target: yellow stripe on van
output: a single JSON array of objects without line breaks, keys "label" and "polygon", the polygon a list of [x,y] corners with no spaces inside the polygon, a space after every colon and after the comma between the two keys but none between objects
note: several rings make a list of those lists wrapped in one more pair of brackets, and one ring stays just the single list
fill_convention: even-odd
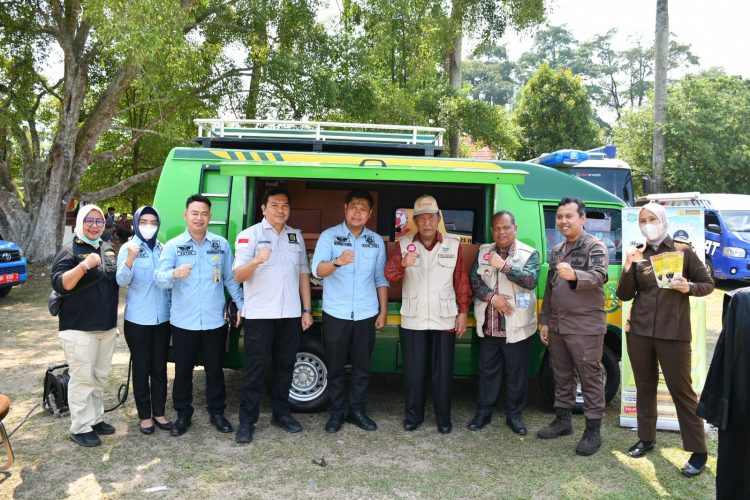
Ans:
[{"label": "yellow stripe on van", "polygon": [[261,161],[261,159],[260,155],[256,152],[255,151],[251,151],[250,153],[251,157],[254,161]]},{"label": "yellow stripe on van", "polygon": [[235,155],[236,155],[238,160],[243,161],[247,160],[246,159],[242,151],[235,151]]},{"label": "yellow stripe on van", "polygon": [[[502,170],[502,168],[499,164],[488,162],[482,162],[474,160],[469,160],[446,158],[433,158],[429,157],[421,158],[395,157],[383,157],[376,155],[369,158],[365,155],[329,155],[318,153],[283,152],[279,154],[286,162],[324,163],[341,164],[358,164],[364,159],[383,160],[387,165],[391,165],[421,167],[451,167],[458,168],[462,167],[475,169]],[[269,158],[270,161],[276,161],[276,158]]]},{"label": "yellow stripe on van", "polygon": [[233,159],[229,153],[230,152],[224,151],[218,151],[212,150],[211,153],[216,156],[227,160],[231,160]]}]

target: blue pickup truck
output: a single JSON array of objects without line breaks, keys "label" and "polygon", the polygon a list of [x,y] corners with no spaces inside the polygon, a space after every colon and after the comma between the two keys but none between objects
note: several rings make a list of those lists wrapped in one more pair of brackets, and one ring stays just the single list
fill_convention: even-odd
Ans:
[{"label": "blue pickup truck", "polygon": [[0,236],[0,298],[7,296],[10,292],[12,287],[26,282],[27,276],[27,264],[26,259],[23,255],[20,246],[15,243],[3,240]]}]

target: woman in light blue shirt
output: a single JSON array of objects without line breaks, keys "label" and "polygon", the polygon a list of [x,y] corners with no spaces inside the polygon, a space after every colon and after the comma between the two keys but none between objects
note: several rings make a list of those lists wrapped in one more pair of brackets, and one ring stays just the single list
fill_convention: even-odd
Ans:
[{"label": "woman in light blue shirt", "polygon": [[119,285],[129,287],[126,302],[124,328],[125,338],[131,352],[133,375],[133,392],[140,421],[139,428],[143,434],[152,434],[155,430],[155,425],[164,430],[171,430],[172,424],[165,416],[165,407],[167,392],[167,370],[166,365],[171,333],[169,321],[170,291],[158,288],[155,283],[154,273],[161,255],[162,245],[156,240],[160,222],[159,214],[153,207],[145,206],[138,209],[134,216],[135,237],[121,247],[118,257],[116,278]]}]

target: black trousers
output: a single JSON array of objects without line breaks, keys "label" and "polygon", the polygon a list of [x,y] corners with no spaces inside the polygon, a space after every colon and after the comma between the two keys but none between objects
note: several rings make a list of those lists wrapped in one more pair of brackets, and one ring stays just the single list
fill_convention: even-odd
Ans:
[{"label": "black trousers", "polygon": [[451,400],[455,343],[455,333],[435,330],[413,330],[400,328],[400,342],[403,352],[403,360],[405,395],[405,422],[413,424],[417,424],[423,421],[426,396],[426,376],[429,360],[431,368],[433,403],[437,426],[444,426],[451,423]]},{"label": "black trousers", "polygon": [[501,388],[503,374],[506,380],[506,403],[504,412],[507,417],[520,416],[527,402],[529,377],[528,373],[533,343],[533,336],[517,343],[507,343],[505,338],[485,336],[479,339],[480,344],[478,376],[478,392],[477,413],[485,415],[491,414],[495,408]]},{"label": "black trousers", "polygon": [[266,319],[244,319],[244,336],[245,366],[241,386],[240,422],[256,423],[259,416],[259,405],[264,386],[265,369],[268,358],[272,357],[272,372],[271,405],[274,415],[290,415],[288,399],[296,356],[302,331],[299,317],[296,318]]},{"label": "black trousers", "polygon": [[143,420],[165,415],[165,408],[167,393],[167,358],[171,333],[170,324],[166,322],[156,325],[142,325],[124,320],[124,335],[131,354],[132,364],[133,392],[139,419]]},{"label": "black trousers", "polygon": [[371,365],[371,356],[375,339],[375,316],[361,320],[341,320],[323,312],[323,334],[327,359],[329,367],[328,380],[329,393],[331,402],[330,411],[331,415],[341,416],[344,412],[344,403],[345,367],[346,363],[350,358],[352,367],[349,395],[349,409],[365,411],[367,400],[367,389],[369,384]]},{"label": "black trousers", "polygon": [[194,411],[192,404],[193,396],[193,369],[196,363],[199,351],[201,353],[206,379],[205,394],[209,415],[223,414],[226,404],[226,393],[222,363],[225,346],[227,330],[226,326],[210,330],[186,330],[172,325],[173,349],[175,364],[175,376],[173,386],[173,406],[178,415],[190,417]]}]

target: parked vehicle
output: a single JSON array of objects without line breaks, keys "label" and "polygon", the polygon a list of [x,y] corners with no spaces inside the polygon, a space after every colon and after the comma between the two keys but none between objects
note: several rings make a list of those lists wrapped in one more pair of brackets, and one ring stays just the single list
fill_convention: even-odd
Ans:
[{"label": "parked vehicle", "polygon": [[19,244],[4,240],[0,236],[0,298],[7,296],[13,287],[25,283],[27,278],[27,263]]},{"label": "parked vehicle", "polygon": [[635,197],[633,174],[641,176],[642,189],[644,193],[650,193],[652,184],[649,176],[631,167],[628,163],[617,157],[617,149],[613,144],[586,151],[571,149],[565,149],[543,154],[538,158],[529,161],[554,168],[597,185],[618,197],[630,206],[634,205]]},{"label": "parked vehicle", "polygon": [[[306,122],[287,122],[198,120],[201,148],[174,148],[166,159],[153,203],[163,217],[159,239],[165,241],[184,231],[184,199],[198,191],[213,200],[210,231],[223,236],[233,243],[239,231],[261,220],[260,201],[267,187],[280,185],[289,189],[293,202],[290,226],[302,229],[307,251],[311,254],[321,231],[342,221],[345,192],[354,188],[368,189],[377,202],[368,226],[384,238],[389,256],[399,236],[404,233],[414,199],[427,192],[438,199],[447,232],[461,236],[466,268],[472,266],[480,244],[492,240],[488,225],[493,212],[502,209],[513,211],[519,223],[518,239],[540,250],[543,263],[536,297],[543,297],[551,247],[562,239],[555,227],[556,206],[562,196],[579,196],[588,206],[587,230],[606,241],[610,252],[609,282],[606,288],[609,324],[605,342],[603,362],[606,369],[606,397],[609,402],[617,392],[620,383],[621,323],[620,301],[614,293],[621,268],[621,209],[626,205],[615,196],[594,185],[551,168],[523,162],[467,160],[435,157],[442,149],[443,129]],[[327,406],[327,368],[321,333],[321,288],[313,282],[313,306],[316,325],[302,336],[289,397],[295,410],[317,411]],[[378,332],[371,367],[374,373],[402,373],[403,361],[399,338],[401,286],[395,283],[389,290],[388,324]],[[457,376],[476,375],[479,347],[471,315],[467,334],[457,340],[454,371]],[[554,384],[545,347],[537,336],[529,374],[540,377],[546,395],[553,400]],[[241,368],[243,364],[242,331],[232,328],[224,361],[226,367]]]},{"label": "parked vehicle", "polygon": [[654,201],[673,206],[698,206],[704,208],[705,249],[706,263],[714,279],[750,280],[750,195],[734,194],[704,194],[697,192],[688,193],[654,194],[638,200]]}]

